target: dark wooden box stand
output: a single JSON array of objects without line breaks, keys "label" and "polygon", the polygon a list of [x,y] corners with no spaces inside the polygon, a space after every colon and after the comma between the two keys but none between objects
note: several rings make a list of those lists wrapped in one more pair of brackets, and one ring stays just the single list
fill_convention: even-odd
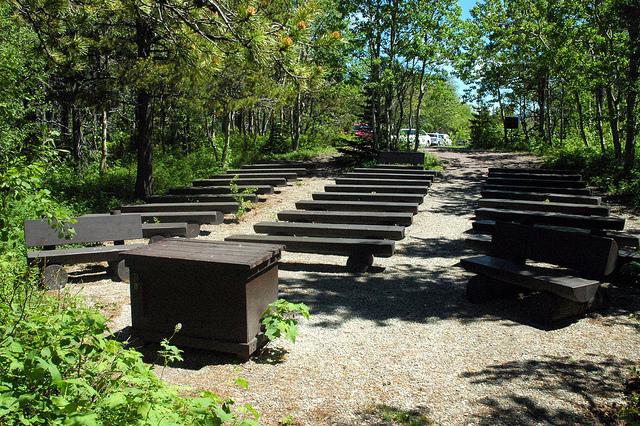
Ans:
[{"label": "dark wooden box stand", "polygon": [[171,339],[175,345],[232,353],[245,360],[260,347],[260,319],[267,306],[278,298],[278,262],[283,246],[270,244],[234,243],[171,238],[122,254],[130,270],[132,319],[133,332],[144,341],[159,341],[172,335],[177,323],[181,323],[181,330]]}]

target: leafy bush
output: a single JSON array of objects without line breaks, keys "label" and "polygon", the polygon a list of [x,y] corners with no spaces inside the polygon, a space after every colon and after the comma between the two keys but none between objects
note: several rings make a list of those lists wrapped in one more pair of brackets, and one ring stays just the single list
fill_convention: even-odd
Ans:
[{"label": "leafy bush", "polygon": [[295,343],[297,335],[298,315],[306,319],[310,317],[309,309],[304,303],[291,303],[281,298],[269,305],[269,306],[262,316],[261,322],[264,328],[265,335],[270,342],[282,337]]},{"label": "leafy bush", "polygon": [[424,165],[424,169],[429,170],[442,170],[443,168],[441,160],[435,155],[430,153],[425,153]]}]

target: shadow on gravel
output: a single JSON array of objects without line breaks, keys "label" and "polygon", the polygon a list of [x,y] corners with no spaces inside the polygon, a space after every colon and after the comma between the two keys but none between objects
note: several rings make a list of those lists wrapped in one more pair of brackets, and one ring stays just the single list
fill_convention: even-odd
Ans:
[{"label": "shadow on gravel", "polygon": [[[609,398],[619,395],[624,389],[625,376],[634,363],[627,359],[602,358],[595,354],[588,354],[596,360],[577,360],[567,357],[547,356],[540,360],[530,360],[514,361],[489,366],[477,372],[467,372],[460,375],[471,383],[495,387],[499,396],[483,398],[475,401],[481,406],[471,423],[482,425],[549,424],[554,425],[579,424],[600,424],[598,417],[604,414],[597,398]],[[515,391],[505,391],[505,389],[538,389],[556,403],[551,407]],[[568,401],[580,401],[578,405]]]}]

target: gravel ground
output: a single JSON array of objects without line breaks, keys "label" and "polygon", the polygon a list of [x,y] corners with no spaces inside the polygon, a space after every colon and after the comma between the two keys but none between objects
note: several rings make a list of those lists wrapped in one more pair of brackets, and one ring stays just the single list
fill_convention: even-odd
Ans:
[{"label": "gravel ground", "polygon": [[[343,270],[345,257],[284,253],[280,269],[280,288],[283,299],[309,304],[313,317],[301,325],[296,345],[279,341],[257,358],[244,364],[228,357],[189,350],[182,365],[165,369],[164,378],[174,383],[212,390],[242,403],[248,402],[263,413],[264,424],[338,425],[391,424],[382,413],[422,416],[442,425],[477,424],[580,424],[597,422],[592,413],[604,403],[616,402],[622,395],[622,377],[638,357],[640,322],[629,317],[629,312],[640,308],[640,296],[613,292],[614,308],[579,320],[559,330],[543,331],[529,324],[518,308],[499,301],[479,306],[466,303],[463,286],[470,275],[455,266],[461,257],[471,254],[462,241],[479,194],[481,177],[489,166],[524,164],[535,159],[518,154],[450,152],[436,153],[448,164],[443,178],[432,187],[404,240],[396,243],[397,253],[390,259],[376,259],[373,271],[363,275],[350,275]],[[251,232],[253,222],[274,219],[276,213],[320,190],[332,180],[322,177],[307,178],[263,202],[240,222],[203,228],[211,234],[200,238],[219,239],[231,234]],[[73,279],[85,284],[68,286],[69,290],[87,295],[112,316],[113,330],[123,330],[131,323],[127,284],[84,273]],[[250,382],[247,390],[236,387],[233,380],[240,375]],[[635,217],[627,222],[630,229],[640,228]]]}]

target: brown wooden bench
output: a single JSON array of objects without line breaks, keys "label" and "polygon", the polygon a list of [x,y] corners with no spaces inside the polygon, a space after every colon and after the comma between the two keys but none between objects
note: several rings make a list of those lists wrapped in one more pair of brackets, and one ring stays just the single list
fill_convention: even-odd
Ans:
[{"label": "brown wooden bench", "polygon": [[496,190],[505,191],[528,192],[540,193],[549,192],[556,194],[561,194],[582,195],[587,196],[591,195],[591,190],[588,188],[563,188],[555,187],[553,188],[537,186],[533,184],[523,185],[507,185],[499,184],[501,185],[487,184],[483,184],[483,190]]},{"label": "brown wooden bench", "polygon": [[277,213],[278,220],[292,222],[328,223],[357,224],[369,224],[390,225],[411,226],[413,219],[413,214],[401,212],[383,212],[339,211],[287,210]]},{"label": "brown wooden bench", "polygon": [[[640,248],[640,237],[637,235],[628,233],[623,231],[619,231],[602,229],[589,229],[564,226],[542,225],[534,225],[540,227],[565,230],[575,232],[585,233],[614,239],[620,248]],[[492,220],[475,220],[472,224],[474,236],[483,235],[491,235],[494,233],[496,222]]]},{"label": "brown wooden bench", "polygon": [[[43,284],[49,288],[54,289],[63,287],[67,281],[67,274],[62,265],[67,265],[108,261],[111,272],[123,281],[128,281],[128,270],[120,259],[120,252],[143,246],[145,244],[123,244],[127,240],[143,239],[143,233],[140,215],[101,215],[99,216],[83,216],[73,219],[77,222],[63,225],[65,229],[73,228],[74,234],[60,236],[58,230],[53,228],[46,220],[31,220],[25,221],[25,242],[27,247],[42,247],[44,250],[32,251],[27,252],[27,259],[30,264],[39,265],[43,272]],[[70,248],[55,248],[62,245],[73,244],[103,243],[112,241],[115,245],[105,246]]]},{"label": "brown wooden bench", "polygon": [[575,174],[575,171],[563,170],[559,170],[540,168],[531,168],[509,167],[492,167],[488,169],[489,173],[495,172],[500,173],[516,173],[527,174],[531,173],[542,174]]},{"label": "brown wooden bench", "polygon": [[[152,203],[195,202],[236,202],[237,200],[236,196],[232,195],[206,194],[186,194],[182,195],[176,194],[169,194],[165,195],[156,195],[147,197],[146,202]],[[256,202],[263,199],[257,197],[255,194],[246,194],[241,197],[246,201]]]},{"label": "brown wooden bench", "polygon": [[325,185],[324,190],[327,192],[357,192],[361,193],[365,192],[370,193],[403,193],[420,194],[424,195],[428,193],[430,183],[425,182],[425,186],[403,186],[399,185],[395,186],[391,185],[387,186],[383,185],[347,185],[343,184],[337,185]]},{"label": "brown wooden bench", "polygon": [[311,223],[293,222],[260,222],[254,225],[254,231],[259,234],[299,236],[347,238],[381,239],[398,240],[404,239],[405,233],[405,227],[392,225],[372,225]]},{"label": "brown wooden bench", "polygon": [[549,225],[591,229],[600,229],[623,230],[625,222],[624,218],[609,216],[610,217],[576,215],[548,212],[484,208],[475,209],[475,214],[477,219],[481,220],[485,219],[498,221],[513,222],[534,225]]},{"label": "brown wooden bench", "polygon": [[281,244],[285,246],[285,251],[343,256],[348,256],[347,268],[354,272],[365,272],[373,263],[374,257],[391,257],[395,252],[395,241],[374,239],[333,238],[263,235],[233,235],[225,238],[225,241],[265,243]]},{"label": "brown wooden bench", "polygon": [[398,179],[380,178],[377,179],[373,178],[369,179],[363,178],[339,177],[335,179],[336,184],[341,185],[353,185],[376,186],[418,186],[423,187],[429,186],[430,181],[420,180]]},{"label": "brown wooden bench", "polygon": [[417,214],[419,206],[418,203],[381,202],[347,201],[334,201],[312,200],[303,200],[295,203],[297,209],[304,210],[342,211],[386,212],[407,212]]},{"label": "brown wooden bench", "polygon": [[433,182],[434,178],[434,175],[429,175],[401,174],[379,173],[364,173],[348,172],[342,176],[346,178],[369,179],[381,179],[400,180],[423,181]]},{"label": "brown wooden bench", "polygon": [[[507,223],[499,223],[493,236],[490,255],[472,257],[461,260],[461,267],[478,275],[470,280],[467,285],[467,298],[474,303],[480,303],[496,298],[510,297],[523,292],[533,292],[533,312],[536,320],[546,326],[552,326],[561,320],[581,315],[605,304],[606,298],[600,286],[603,280],[615,270],[618,253],[618,247],[614,239],[547,228]],[[565,269],[559,269],[527,264],[526,259],[537,262],[557,265]]]},{"label": "brown wooden bench", "polygon": [[200,226],[196,224],[197,231],[193,231],[193,229],[187,222],[174,222],[170,223],[142,223],[142,231],[143,237],[148,239],[152,242],[155,242],[165,238],[176,237],[180,237],[193,238],[199,235]]},{"label": "brown wooden bench", "polygon": [[395,151],[384,151],[379,153],[378,158],[378,162],[384,164],[390,163],[395,164],[405,164],[418,165],[423,166],[424,162],[425,156],[423,152]]},{"label": "brown wooden bench", "polygon": [[530,173],[518,173],[496,172],[490,172],[488,175],[489,178],[498,178],[517,179],[540,180],[547,180],[570,181],[581,181],[583,176],[576,174],[554,174],[546,173],[548,174]]},{"label": "brown wooden bench", "polygon": [[[174,212],[155,212],[123,213],[119,210],[112,210],[111,214],[136,215],[140,216],[142,220],[143,237],[155,241],[162,237],[171,237],[176,236],[189,238],[193,238],[199,235],[202,224],[219,224],[223,222],[224,218],[224,213],[217,211]],[[105,216],[109,214],[90,214],[84,216]],[[184,232],[180,231],[184,227]]]},{"label": "brown wooden bench", "polygon": [[490,208],[517,210],[540,211],[592,216],[608,216],[610,212],[608,207],[601,205],[596,205],[578,204],[537,201],[484,198],[479,200],[479,207]]},{"label": "brown wooden bench", "polygon": [[162,212],[182,212],[209,211],[207,212],[218,211],[227,214],[236,212],[239,204],[235,202],[198,202],[196,203],[156,203],[138,204],[124,205],[119,208],[124,213]]},{"label": "brown wooden bench", "polygon": [[363,201],[386,202],[397,202],[422,203],[424,200],[424,194],[392,193],[386,193],[336,192],[317,192],[312,194],[312,198],[315,200],[350,201]]},{"label": "brown wooden bench", "polygon": [[229,185],[233,182],[238,185],[247,186],[258,185],[283,186],[287,186],[287,180],[281,177],[275,178],[245,178],[233,179],[233,176],[228,178],[203,179],[193,180],[193,186],[218,186]]},{"label": "brown wooden bench", "polygon": [[244,169],[267,169],[271,168],[276,169],[297,168],[308,169],[309,165],[305,163],[295,162],[291,162],[289,163],[261,163],[242,165],[241,168]]},{"label": "brown wooden bench", "polygon": [[565,194],[557,194],[550,192],[543,192],[539,193],[531,192],[512,191],[490,190],[485,189],[481,191],[482,198],[503,199],[539,201],[546,201],[563,203],[580,204],[601,205],[601,197]]},{"label": "brown wooden bench", "polygon": [[[224,186],[204,186],[190,187],[172,188],[168,190],[169,194],[179,195],[198,194],[210,194],[214,195],[223,194],[231,194],[232,192],[230,187],[228,185]],[[270,185],[238,185],[237,187],[239,191],[243,191],[249,189],[255,190],[254,195],[274,194],[274,188]]]},{"label": "brown wooden bench", "polygon": [[540,187],[553,188],[586,188],[586,183],[583,181],[567,181],[549,180],[539,179],[535,180],[512,178],[490,178],[486,179],[486,185],[512,185],[516,186],[520,185],[524,186],[533,185]]},{"label": "brown wooden bench", "polygon": [[388,164],[382,163],[380,164],[376,164],[374,167],[377,169],[382,169],[403,170],[424,170],[424,166],[423,163],[418,165],[404,164]]},{"label": "brown wooden bench", "polygon": [[227,174],[246,173],[250,172],[279,173],[283,172],[286,173],[294,173],[298,176],[303,176],[307,174],[307,168],[266,168],[260,167],[254,168],[251,166],[244,166],[240,169],[231,169],[227,170]]},{"label": "brown wooden bench", "polygon": [[230,177],[237,176],[241,179],[254,178],[283,178],[289,181],[294,181],[298,180],[298,174],[295,172],[265,172],[253,170],[245,171],[233,172],[228,172],[221,174],[211,176],[211,178],[225,178]]},{"label": "brown wooden bench", "polygon": [[354,168],[352,172],[359,173],[382,173],[386,175],[391,174],[402,174],[422,176],[428,175],[429,176],[437,176],[439,172],[434,170],[414,169],[409,169],[403,168],[397,169],[385,168],[373,167],[368,168]]}]

